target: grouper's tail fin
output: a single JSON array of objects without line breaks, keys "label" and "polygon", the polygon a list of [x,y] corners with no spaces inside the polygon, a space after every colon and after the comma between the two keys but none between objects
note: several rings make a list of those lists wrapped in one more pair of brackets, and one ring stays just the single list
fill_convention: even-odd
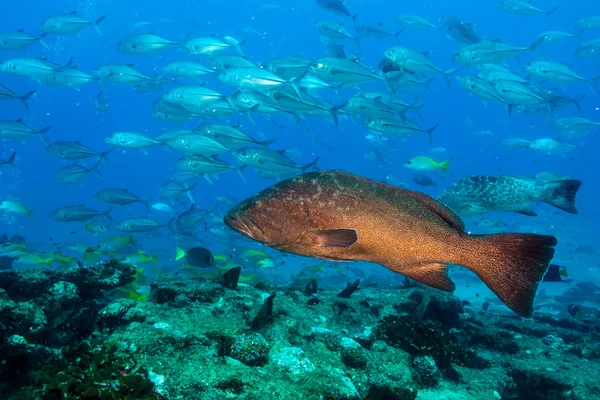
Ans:
[{"label": "grouper's tail fin", "polygon": [[577,214],[578,212],[575,202],[576,200],[576,195],[582,183],[580,180],[568,179],[548,183],[539,188],[538,195],[538,200],[546,203],[572,214]]},{"label": "grouper's tail fin", "polygon": [[501,299],[503,303],[517,314],[523,317],[530,318],[534,312],[533,304],[538,286],[547,270],[555,252],[556,238],[552,236],[529,234],[508,234],[469,236],[469,243],[458,264],[463,265],[477,274],[492,291]]}]

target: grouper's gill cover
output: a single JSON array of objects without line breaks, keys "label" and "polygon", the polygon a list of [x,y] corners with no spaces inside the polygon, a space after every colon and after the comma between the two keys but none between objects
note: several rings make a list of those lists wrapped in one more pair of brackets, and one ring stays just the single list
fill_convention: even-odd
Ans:
[{"label": "grouper's gill cover", "polygon": [[360,260],[377,263],[429,286],[446,291],[453,291],[455,286],[448,276],[447,264],[462,265],[476,273],[501,300],[516,313],[531,318],[536,290],[554,254],[555,238],[551,236],[513,233],[475,236],[465,234],[463,221],[446,206],[425,194],[395,187],[345,172],[337,171],[322,171],[308,173],[283,181],[244,201],[231,209],[223,220],[227,225],[248,237],[280,250],[300,255],[340,261]]}]

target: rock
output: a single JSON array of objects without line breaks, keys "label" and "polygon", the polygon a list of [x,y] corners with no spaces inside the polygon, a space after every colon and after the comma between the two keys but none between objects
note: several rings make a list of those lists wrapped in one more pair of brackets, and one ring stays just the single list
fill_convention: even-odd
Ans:
[{"label": "rock", "polygon": [[9,321],[7,321],[7,325],[9,333],[18,334],[26,338],[28,342],[41,343],[46,337],[48,333],[47,328],[48,321],[42,309],[37,305],[30,301],[28,302],[17,303],[16,307],[12,310]]},{"label": "rock", "polygon": [[234,358],[249,366],[261,366],[266,364],[268,360],[269,348],[268,343],[260,333],[249,333],[247,334],[239,334],[234,337],[235,341],[231,347],[229,355]]},{"label": "rock", "polygon": [[191,300],[185,295],[183,294],[179,294],[181,295],[177,295],[171,304],[173,307],[180,308],[186,307],[191,304]]},{"label": "rock", "polygon": [[437,385],[441,379],[441,375],[440,371],[437,366],[435,360],[430,356],[415,356],[412,361],[412,371],[413,379],[421,385],[427,387],[432,387]]},{"label": "rock", "polygon": [[353,368],[362,368],[366,367],[367,363],[367,358],[365,354],[363,349],[359,347],[360,348],[354,348],[350,347],[342,349],[341,356],[342,362],[347,366]]},{"label": "rock", "polygon": [[13,269],[0,272],[0,288],[4,289],[12,300],[17,301],[28,301],[33,299],[39,297],[41,293],[45,293],[50,285],[59,280],[57,274],[47,269]]},{"label": "rock", "polygon": [[530,368],[514,367],[509,370],[509,375],[517,386],[520,398],[544,399],[551,400],[564,400],[574,398],[569,394],[573,386],[556,378],[554,374],[550,371],[533,367]]},{"label": "rock", "polygon": [[542,342],[549,347],[553,349],[561,349],[565,348],[565,343],[563,339],[559,337],[552,335],[548,335],[542,339]]},{"label": "rock", "polygon": [[115,261],[109,261],[91,266],[81,266],[62,272],[45,269],[13,269],[0,272],[0,288],[5,289],[10,298],[16,301],[28,301],[46,293],[51,286],[60,281],[71,283],[79,288],[78,294],[81,298],[88,299],[98,298],[102,296],[102,290],[115,288],[129,284],[134,281],[135,270],[133,266]]},{"label": "rock", "polygon": [[164,281],[156,282],[151,285],[151,296],[157,303],[162,304],[176,300],[177,296],[183,295],[192,301],[196,301],[208,303],[214,303],[225,294],[224,288],[219,284],[198,280],[186,280],[184,281],[179,280],[175,281]]},{"label": "rock", "polygon": [[118,299],[114,302],[101,309],[98,315],[98,322],[101,327],[111,327],[116,324],[127,324],[131,322],[143,322],[147,319],[147,315],[140,303],[130,299]]},{"label": "rock", "polygon": [[313,371],[315,368],[313,364],[305,355],[301,348],[297,347],[284,347],[271,357],[271,360],[280,368],[294,375],[298,375]]},{"label": "rock", "polygon": [[368,383],[369,386],[367,398],[369,400],[413,400],[417,398],[418,390],[408,383],[401,380],[393,380],[384,375],[378,375],[369,378]]}]

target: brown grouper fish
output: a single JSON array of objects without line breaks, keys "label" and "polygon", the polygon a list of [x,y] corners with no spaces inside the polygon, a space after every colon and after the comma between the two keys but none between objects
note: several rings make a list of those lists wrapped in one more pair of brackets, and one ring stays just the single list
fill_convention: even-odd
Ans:
[{"label": "brown grouper fish", "polygon": [[426,285],[445,291],[453,291],[455,286],[448,276],[447,264],[461,265],[476,273],[497,296],[514,312],[525,317],[532,317],[534,299],[538,285],[542,279],[554,254],[555,238],[551,236],[512,233],[476,236],[465,233],[463,221],[452,210],[425,194],[395,187],[342,171],[323,171],[308,173],[282,181],[233,207],[223,220],[230,227],[248,237],[280,250],[295,254],[337,261],[350,261],[357,260],[377,263]]}]

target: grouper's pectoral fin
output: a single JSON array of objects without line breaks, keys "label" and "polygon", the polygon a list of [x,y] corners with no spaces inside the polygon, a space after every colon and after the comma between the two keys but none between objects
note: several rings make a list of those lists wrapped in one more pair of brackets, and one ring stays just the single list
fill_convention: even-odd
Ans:
[{"label": "grouper's pectoral fin", "polygon": [[451,292],[455,290],[455,285],[449,277],[448,274],[448,269],[447,265],[438,263],[433,263],[429,264],[426,264],[408,267],[404,266],[400,270],[392,269],[422,284],[444,291]]},{"label": "grouper's pectoral fin", "polygon": [[328,229],[315,231],[308,233],[315,242],[315,245],[321,247],[348,247],[357,242],[358,240],[358,235],[355,229]]}]

